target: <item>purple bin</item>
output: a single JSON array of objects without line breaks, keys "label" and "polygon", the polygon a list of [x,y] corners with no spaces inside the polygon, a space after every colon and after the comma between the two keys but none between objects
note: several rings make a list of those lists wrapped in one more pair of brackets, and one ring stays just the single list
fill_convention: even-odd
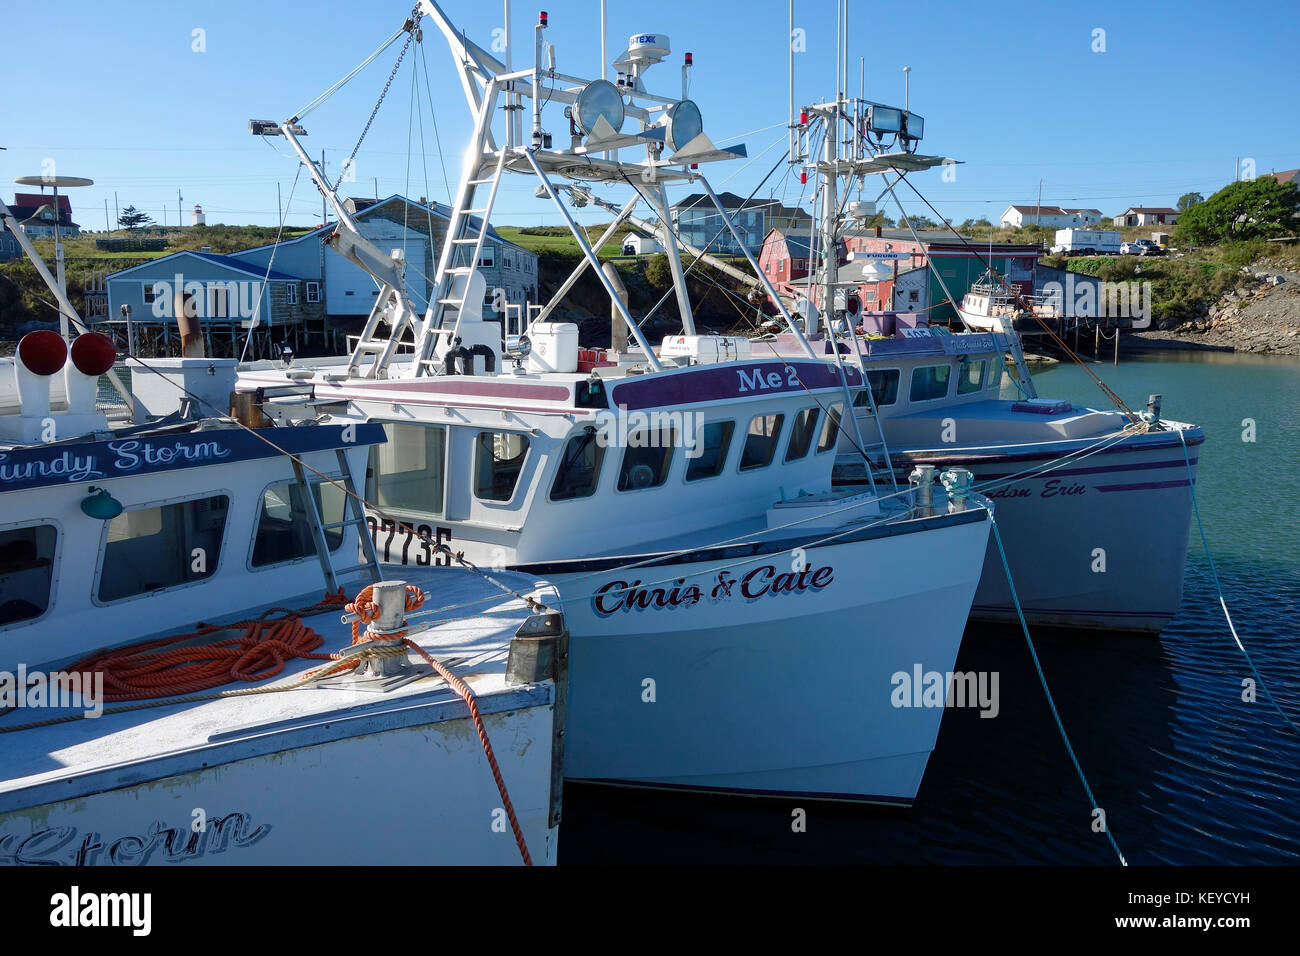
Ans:
[{"label": "purple bin", "polygon": [[899,331],[913,329],[926,328],[929,324],[928,313],[918,312],[914,313],[910,312],[894,312],[896,329]]},{"label": "purple bin", "polygon": [[861,326],[864,334],[873,335],[893,336],[895,328],[895,314],[891,312],[864,312],[861,318]]}]

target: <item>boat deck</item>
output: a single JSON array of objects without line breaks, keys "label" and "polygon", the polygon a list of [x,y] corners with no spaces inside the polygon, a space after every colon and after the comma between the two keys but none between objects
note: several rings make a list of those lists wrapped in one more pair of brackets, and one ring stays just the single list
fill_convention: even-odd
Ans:
[{"label": "boat deck", "polygon": [[[417,726],[466,716],[465,703],[435,672],[386,692],[313,686],[289,691],[150,707],[124,713],[111,712],[136,702],[106,704],[104,715],[0,734],[5,756],[4,778],[0,781],[0,814],[248,758],[400,726]],[[553,684],[508,684],[505,673],[511,638],[532,611],[473,573],[461,568],[403,569],[400,579],[423,587],[428,597],[408,636],[447,666],[475,691],[483,715],[554,703]],[[341,609],[303,619],[325,640],[316,653],[334,652],[351,645],[351,624],[341,623]],[[273,678],[260,684],[231,683],[208,693],[290,683],[328,662],[295,659]],[[555,590],[530,576],[495,572],[494,577],[524,595],[539,589],[539,600],[554,602]],[[81,711],[23,708],[0,715],[0,729]],[[275,607],[305,607],[320,599],[319,592],[277,601]],[[272,605],[232,615],[231,620],[249,619]],[[426,613],[449,607],[447,614]],[[354,595],[361,584],[346,589]]]}]

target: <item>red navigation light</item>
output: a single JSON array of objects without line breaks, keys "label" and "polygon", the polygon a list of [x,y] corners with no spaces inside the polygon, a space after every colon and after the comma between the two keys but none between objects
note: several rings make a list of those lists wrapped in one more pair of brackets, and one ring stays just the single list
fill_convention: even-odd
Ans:
[{"label": "red navigation light", "polygon": [[542,27],[548,27],[548,13],[545,11],[540,11],[539,16],[539,22]]},{"label": "red navigation light", "polygon": [[97,332],[89,332],[79,336],[74,340],[70,352],[71,360],[78,371],[88,376],[98,376],[106,373],[112,368],[116,358],[115,348],[109,337]]},{"label": "red navigation light", "polygon": [[693,65],[693,54],[688,51],[685,55],[685,65],[689,66]]},{"label": "red navigation light", "polygon": [[37,375],[50,376],[60,371],[66,362],[68,353],[66,342],[57,332],[50,330],[39,330],[26,334],[18,345],[17,354],[24,367]]},{"label": "red navigation light", "polygon": [[809,114],[805,111],[801,111],[800,116],[800,126],[806,126],[809,121]]},{"label": "red navigation light", "polygon": [[807,185],[807,172],[800,172],[800,185]]}]

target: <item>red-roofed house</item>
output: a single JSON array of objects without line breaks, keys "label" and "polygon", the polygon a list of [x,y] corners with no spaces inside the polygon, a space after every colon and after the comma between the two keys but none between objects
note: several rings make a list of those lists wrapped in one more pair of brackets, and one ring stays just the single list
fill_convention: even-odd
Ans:
[{"label": "red-roofed house", "polygon": [[1017,228],[1028,225],[1040,225],[1046,228],[1056,229],[1063,228],[1084,228],[1098,224],[1103,217],[1101,211],[1096,209],[1068,208],[1052,205],[1024,204],[1012,204],[1002,213],[1001,226]]},{"label": "red-roofed house", "polygon": [[1180,213],[1175,209],[1167,207],[1131,207],[1114,220],[1115,225],[1122,226],[1171,225],[1176,223]]},{"label": "red-roofed house", "polygon": [[1289,182],[1300,185],[1300,180],[1297,180],[1297,175],[1300,174],[1300,169],[1290,169],[1292,170],[1278,171],[1260,175],[1275,179],[1279,183],[1284,184]]}]

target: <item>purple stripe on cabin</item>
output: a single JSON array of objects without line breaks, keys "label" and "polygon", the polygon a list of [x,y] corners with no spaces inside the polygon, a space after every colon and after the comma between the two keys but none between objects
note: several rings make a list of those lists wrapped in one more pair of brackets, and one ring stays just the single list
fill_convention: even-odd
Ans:
[{"label": "purple stripe on cabin", "polygon": [[[638,380],[617,382],[611,390],[614,404],[631,410],[689,404],[705,404],[732,399],[741,399],[827,388],[839,388],[841,384],[839,370],[834,364],[804,361],[783,362],[741,362],[720,367],[698,366],[678,371],[649,374]],[[844,367],[845,375],[851,387],[862,384],[857,368]]]}]

